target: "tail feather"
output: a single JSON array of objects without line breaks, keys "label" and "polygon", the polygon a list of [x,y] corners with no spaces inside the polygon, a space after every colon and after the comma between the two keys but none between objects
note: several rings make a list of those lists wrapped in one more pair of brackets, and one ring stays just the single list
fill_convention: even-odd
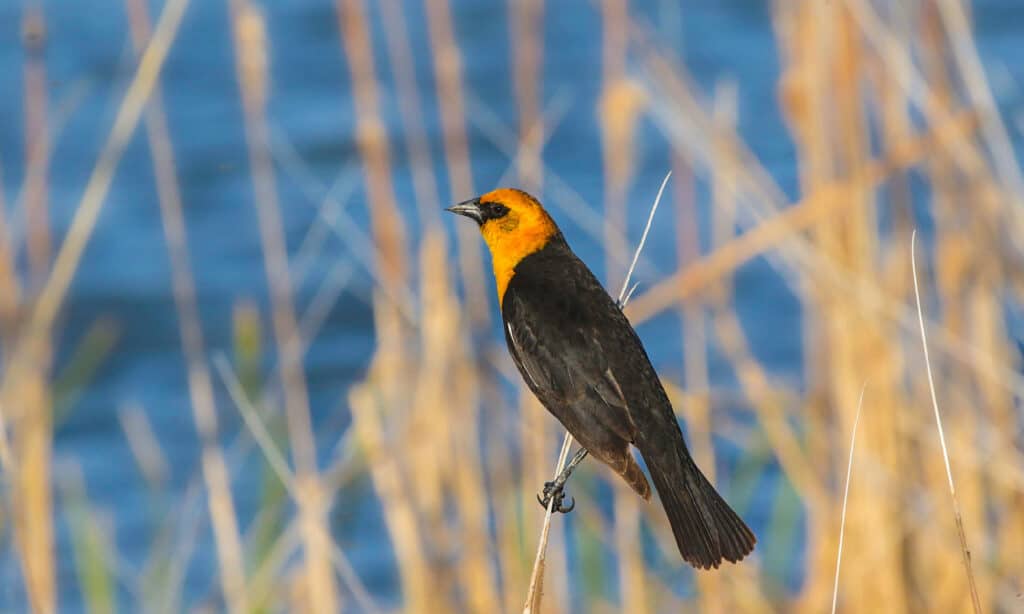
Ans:
[{"label": "tail feather", "polygon": [[672,449],[658,449],[658,453],[644,456],[672,528],[682,558],[695,567],[705,569],[718,568],[723,559],[736,564],[752,551],[756,542],[754,534],[722,498],[685,451],[671,446]]},{"label": "tail feather", "polygon": [[623,458],[624,464],[620,467],[614,467],[635,492],[646,500],[650,500],[651,496],[651,490],[646,478],[641,468],[627,448]]}]

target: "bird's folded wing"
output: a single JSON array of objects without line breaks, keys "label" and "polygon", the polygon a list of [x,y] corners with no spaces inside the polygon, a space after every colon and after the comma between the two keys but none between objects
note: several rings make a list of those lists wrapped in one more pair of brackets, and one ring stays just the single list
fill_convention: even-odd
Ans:
[{"label": "bird's folded wing", "polygon": [[533,284],[523,284],[515,286],[514,281],[503,305],[506,336],[512,356],[530,387],[550,411],[572,430],[571,424],[592,421],[600,424],[627,441],[633,441],[634,431],[623,392],[609,365],[606,353],[617,349],[605,347],[598,322],[576,303],[579,295],[567,296]]}]

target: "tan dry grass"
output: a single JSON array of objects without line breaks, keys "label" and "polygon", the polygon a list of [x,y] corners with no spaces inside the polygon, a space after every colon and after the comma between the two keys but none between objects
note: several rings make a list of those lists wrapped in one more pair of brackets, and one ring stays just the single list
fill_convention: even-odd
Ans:
[{"label": "tan dry grass", "polygon": [[[772,8],[783,71],[777,90],[798,157],[799,194],[792,203],[737,134],[736,84],[703,93],[648,28],[629,21],[625,2],[602,2],[604,75],[597,116],[604,148],[605,213],[598,213],[546,165],[541,151],[568,102],[545,109],[540,77],[547,54],[538,37],[548,6],[539,0],[510,5],[518,127],[506,128],[467,91],[449,1],[425,1],[451,197],[474,195],[467,130],[477,128],[511,159],[520,184],[541,194],[557,215],[604,239],[612,288],[625,269],[627,198],[638,178],[630,151],[637,122],[649,119],[672,149],[679,251],[676,269],[635,296],[627,312],[637,325],[667,312],[684,321],[685,388],[666,380],[701,464],[711,472],[721,439],[742,449],[733,472],[715,477],[748,516],[750,495],[766,475],[781,472],[755,558],[698,578],[692,593],[680,593],[686,578],[659,508],[615,491],[612,517],[602,515],[589,485],[610,477],[594,462],[582,467],[572,483],[579,505],[572,524],[539,522],[533,496],[555,457],[554,422],[527,394],[510,403],[502,391],[518,379],[499,346],[478,340],[491,332],[490,278],[473,228],[458,225],[458,264],[451,261],[433,209],[442,198],[418,116],[422,109],[398,4],[385,4],[388,59],[402,96],[403,143],[416,167],[415,196],[425,230],[415,243],[399,220],[391,146],[378,109],[384,97],[364,1],[337,0],[338,27],[353,87],[370,230],[355,228],[332,192],[302,182],[321,208],[318,221],[355,246],[375,279],[373,307],[378,346],[365,378],[347,396],[354,423],[327,470],[317,467],[300,358],[319,317],[294,313],[272,160],[291,175],[309,175],[300,158],[271,139],[265,104],[273,89],[265,73],[273,51],[260,14],[245,0],[230,3],[258,217],[273,301],[277,388],[260,393],[254,374],[221,372],[250,427],[237,446],[255,437],[294,507],[256,557],[256,537],[239,529],[230,491],[232,450],[211,443],[217,430],[204,346],[197,325],[168,135],[157,103],[145,115],[172,261],[195,422],[202,435],[204,477],[188,497],[180,544],[155,541],[152,575],[170,578],[149,594],[175,604],[198,522],[214,526],[220,597],[233,610],[377,611],[359,572],[331,537],[327,514],[339,489],[364,475],[382,505],[406,610],[412,611],[517,611],[529,587],[539,533],[551,536],[544,608],[602,611],[822,611],[828,608],[896,611],[1017,610],[1020,554],[1024,549],[1024,456],[1016,439],[1024,381],[1008,334],[1004,306],[1022,304],[1020,173],[970,35],[969,13],[959,0],[922,0],[894,5],[863,0],[778,2]],[[14,265],[21,253],[0,207],[0,330],[4,344],[0,426],[0,467],[11,480],[6,499],[26,593],[38,612],[57,609],[52,516],[58,506],[75,517],[92,603],[109,603],[109,577],[124,581],[83,488],[54,500],[51,348],[55,319],[96,221],[114,169],[143,112],[187,2],[170,0],[143,53],[144,29],[134,33],[140,62],[66,237],[57,247],[47,235],[48,140],[44,115],[28,117],[26,196],[13,207],[33,231],[25,246],[31,279],[20,279]],[[758,257],[770,261],[801,304],[806,387],[799,388],[758,357],[736,304],[757,300],[736,284],[737,270]],[[935,312],[920,323],[934,353],[922,370],[919,323],[911,306],[914,276],[905,251],[917,219],[910,173],[928,190],[933,231],[927,242]],[[871,419],[861,424],[846,504],[841,496],[858,388],[870,380]],[[31,55],[24,74],[33,109],[46,109],[45,64]],[[794,592],[783,587],[799,527],[806,533],[804,580]],[[948,468],[935,437],[927,371],[943,404]],[[708,371],[711,352],[726,358],[738,381],[736,390],[720,390]],[[699,181],[712,188],[711,219],[704,220],[693,198]],[[124,421],[136,448],[152,437],[134,418]],[[701,253],[695,229],[705,221],[713,228],[711,247]],[[944,494],[955,478],[961,530]],[[831,574],[842,535],[842,583]],[[964,543],[971,547],[973,574],[963,573]]]}]

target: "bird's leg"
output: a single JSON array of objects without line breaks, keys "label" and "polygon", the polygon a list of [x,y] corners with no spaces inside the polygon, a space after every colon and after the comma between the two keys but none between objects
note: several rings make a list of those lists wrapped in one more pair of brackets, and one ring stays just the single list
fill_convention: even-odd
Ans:
[{"label": "bird's leg", "polygon": [[554,502],[552,512],[568,513],[573,510],[575,506],[575,502],[574,497],[568,506],[563,505],[565,495],[564,490],[565,484],[576,467],[589,453],[585,448],[581,448],[553,481],[545,482],[542,495],[537,496],[538,502],[546,509],[553,498]]}]

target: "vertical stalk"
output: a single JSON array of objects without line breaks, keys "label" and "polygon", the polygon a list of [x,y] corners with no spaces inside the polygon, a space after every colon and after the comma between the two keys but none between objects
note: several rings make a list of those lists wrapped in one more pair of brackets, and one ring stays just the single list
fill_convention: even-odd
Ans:
[{"label": "vertical stalk", "polygon": [[[465,121],[466,117],[462,76],[462,56],[454,35],[449,0],[425,0],[428,27],[431,44],[440,114],[451,199],[456,202],[476,195],[472,175]],[[486,276],[480,256],[481,247],[478,234],[471,225],[456,224],[456,234],[460,256],[459,263],[470,319],[475,328],[483,328],[489,320],[489,304],[487,299]]]},{"label": "vertical stalk", "polygon": [[47,75],[45,62],[46,28],[43,12],[38,4],[32,1],[27,8],[22,23],[22,33],[26,54],[24,69],[25,125],[25,155],[27,163],[24,203],[27,232],[27,244],[31,287],[35,290],[42,286],[49,269],[51,254],[51,243],[48,207],[48,171],[50,151],[48,121]]},{"label": "vertical stalk", "polygon": [[[194,420],[202,445],[201,460],[202,472],[208,494],[207,498],[220,569],[221,590],[229,610],[241,614],[249,611],[245,578],[245,564],[228,469],[218,442],[218,424],[211,377],[207,366],[195,286],[192,275],[180,189],[177,177],[175,159],[159,84],[155,84],[144,116],[156,180],[159,206],[172,269],[172,289],[179,320],[182,348],[185,357],[188,385]],[[126,5],[133,44],[139,59],[151,34],[151,26],[146,3],[142,0],[127,0]]]},{"label": "vertical stalk", "polygon": [[[15,265],[10,232],[6,218],[7,207],[3,177],[3,167],[0,165],[0,340],[4,341],[3,347],[9,347],[14,340],[14,335],[19,306],[21,302],[21,289]],[[0,367],[7,358],[5,353],[0,348]]]},{"label": "vertical stalk", "polygon": [[[47,327],[17,348],[15,359],[25,359],[22,364],[8,364],[7,369],[19,374],[8,392],[14,392],[2,405],[12,410],[14,476],[13,505],[15,542],[18,548],[30,604],[35,611],[48,613],[56,611],[57,603],[54,532],[52,522],[53,504],[51,488],[52,474],[52,399],[47,382],[52,366],[52,329]],[[24,210],[27,229],[26,245],[29,264],[29,294],[34,295],[45,282],[49,270],[50,246],[47,194],[47,174],[49,151],[45,50],[45,24],[41,7],[33,2],[26,10],[21,26],[26,55],[24,70],[25,92],[26,169]],[[11,283],[16,276],[16,265],[12,262]]]},{"label": "vertical stalk", "polygon": [[[367,190],[371,229],[376,245],[376,261],[380,283],[387,289],[404,287],[408,280],[408,245],[402,212],[398,208],[391,181],[392,173],[387,130],[379,113],[378,79],[371,41],[371,31],[363,0],[336,0],[336,10],[355,106],[355,127]],[[362,390],[353,390],[350,399],[357,431],[364,444],[384,457],[391,457],[391,443],[385,437],[386,414],[410,420],[412,401],[410,390],[390,384],[403,381],[411,369],[406,346],[410,336],[398,310],[388,302],[386,293],[375,290],[373,304],[378,346],[371,369],[371,382]],[[385,515],[394,540],[405,603],[414,611],[430,611],[432,604],[443,603],[445,587],[435,584],[422,542],[413,493],[404,476],[404,464],[410,460],[404,456],[383,459],[371,470],[379,496],[388,503]]]},{"label": "vertical stalk", "polygon": [[292,286],[282,219],[279,205],[266,116],[268,66],[264,20],[259,11],[245,0],[230,0],[237,69],[241,90],[250,168],[252,175],[256,209],[272,310],[272,327],[280,359],[280,371],[291,451],[294,459],[301,532],[305,555],[304,578],[307,601],[315,612],[336,612],[339,603],[331,559],[333,544],[326,525],[328,501],[321,489],[316,462],[316,450],[309,410],[309,400],[302,365],[302,351],[292,296]]},{"label": "vertical stalk", "polygon": [[606,282],[610,288],[617,287],[619,279],[623,276],[622,255],[627,253],[626,238],[628,233],[626,200],[629,181],[632,171],[632,134],[634,117],[628,101],[628,86],[625,80],[625,70],[628,16],[628,8],[626,0],[604,0],[601,4],[602,14],[602,89],[598,112],[601,131],[605,186],[604,236],[606,255]]}]

